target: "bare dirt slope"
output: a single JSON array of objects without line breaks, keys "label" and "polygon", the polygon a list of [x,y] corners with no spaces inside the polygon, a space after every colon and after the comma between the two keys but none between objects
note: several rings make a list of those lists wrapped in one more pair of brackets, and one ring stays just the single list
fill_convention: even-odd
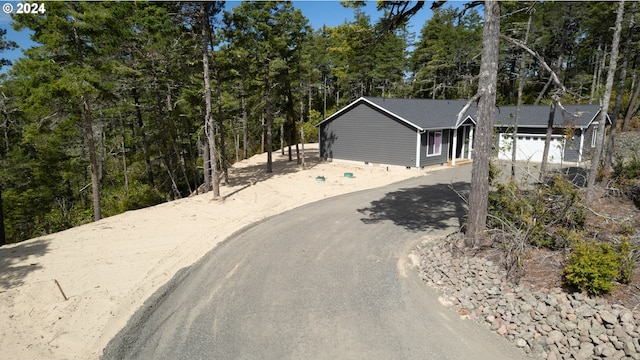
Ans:
[{"label": "bare dirt slope", "polygon": [[[307,145],[307,169],[301,170],[292,162],[278,153],[274,154],[274,173],[265,173],[266,154],[259,155],[235,165],[230,171],[230,184],[221,188],[224,201],[212,201],[209,193],[126,213],[72,229],[0,248],[0,347],[3,359],[97,359],[107,343],[126,323],[129,318],[152,293],[168,281],[180,269],[191,265],[234,232],[251,223],[296,207],[335,195],[381,186],[426,173],[422,171],[335,163],[317,163],[317,144]],[[325,176],[326,182],[316,182],[316,176]],[[345,172],[354,173],[352,178],[343,177]]]}]

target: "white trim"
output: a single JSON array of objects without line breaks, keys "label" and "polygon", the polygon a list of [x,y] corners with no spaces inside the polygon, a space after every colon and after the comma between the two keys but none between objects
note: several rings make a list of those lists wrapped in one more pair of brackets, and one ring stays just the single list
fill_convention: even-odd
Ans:
[{"label": "white trim", "polygon": [[471,159],[472,157],[473,148],[474,132],[474,127],[471,127],[469,137],[469,144],[468,159]]},{"label": "white trim", "polygon": [[467,120],[471,120],[474,125],[477,125],[477,123],[470,115],[466,115],[468,116],[463,120],[459,122],[461,123],[456,123],[455,126],[456,129],[463,125]]},{"label": "white trim", "polygon": [[390,111],[370,101],[363,97],[360,97],[337,112],[326,118],[322,121],[316,125],[318,127],[324,123],[329,121],[340,114],[345,112],[357,103],[362,101],[401,121],[419,130],[425,130],[417,125]]},{"label": "white trim", "polygon": [[583,153],[584,139],[584,130],[581,130],[580,141],[579,149],[578,154],[578,162],[581,162],[582,160]]},{"label": "white trim", "polygon": [[322,124],[337,116],[342,113],[347,111],[351,106],[355,104],[363,98],[359,98],[341,109],[335,113],[326,118],[316,125],[316,127],[318,127]]},{"label": "white trim", "polygon": [[420,157],[421,153],[420,149],[421,141],[421,135],[420,130],[416,130],[416,168],[420,168]]},{"label": "white trim", "polygon": [[452,157],[451,162],[452,166],[455,166],[455,160],[457,156],[457,129],[454,129],[452,145],[453,146]]},{"label": "white trim", "polygon": [[597,144],[598,128],[599,124],[598,122],[594,122],[594,126],[592,130],[591,139],[591,148],[595,148]]},{"label": "white trim", "polygon": [[[601,116],[600,114],[602,110],[602,108],[600,108],[591,120],[585,127],[588,128],[592,125],[597,124],[599,123],[599,119]],[[609,114],[607,113],[605,125],[611,125],[611,120]]]}]

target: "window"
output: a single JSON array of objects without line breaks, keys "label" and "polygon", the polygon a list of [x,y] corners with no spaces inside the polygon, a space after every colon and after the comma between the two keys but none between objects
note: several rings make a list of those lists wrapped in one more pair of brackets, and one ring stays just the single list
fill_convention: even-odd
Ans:
[{"label": "window", "polygon": [[596,147],[598,129],[595,127],[594,127],[592,132],[591,147],[594,148]]},{"label": "window", "polygon": [[434,156],[441,155],[442,145],[442,131],[429,131],[427,134],[427,156]]}]

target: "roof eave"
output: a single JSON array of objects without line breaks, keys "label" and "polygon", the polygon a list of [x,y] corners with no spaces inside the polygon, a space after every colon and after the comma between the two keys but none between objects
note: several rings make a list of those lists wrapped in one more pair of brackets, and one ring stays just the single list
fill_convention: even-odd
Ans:
[{"label": "roof eave", "polygon": [[347,111],[353,106],[360,102],[365,102],[370,105],[379,110],[405,123],[418,130],[422,131],[426,130],[421,127],[410,121],[405,119],[402,117],[386,109],[363,97],[361,97],[349,104],[339,111],[333,114],[315,126],[318,127],[322,124],[326,122],[330,121],[334,118]]}]

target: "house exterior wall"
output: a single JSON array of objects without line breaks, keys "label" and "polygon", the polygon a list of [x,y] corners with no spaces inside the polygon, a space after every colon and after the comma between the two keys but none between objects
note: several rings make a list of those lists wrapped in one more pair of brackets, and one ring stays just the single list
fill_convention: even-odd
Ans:
[{"label": "house exterior wall", "polygon": [[448,160],[448,156],[450,149],[450,129],[444,129],[442,130],[434,130],[437,131],[442,131],[442,144],[441,155],[427,156],[427,133],[421,134],[420,155],[420,167],[442,164],[446,164]]},{"label": "house exterior wall", "polygon": [[361,103],[330,121],[320,125],[320,158],[325,159],[340,159],[382,164],[416,167],[416,134],[417,130],[404,123],[390,117],[365,103]]},{"label": "house exterior wall", "polygon": [[598,127],[598,123],[594,122],[586,129],[584,133],[583,154],[583,160],[587,160],[591,159],[592,154],[595,148],[596,147],[592,147],[593,137],[594,139],[594,132],[595,134]]},{"label": "house exterior wall", "polygon": [[565,140],[564,155],[564,161],[573,162],[578,162],[580,159],[580,138],[582,133],[582,129],[575,129],[574,132],[573,137]]}]

